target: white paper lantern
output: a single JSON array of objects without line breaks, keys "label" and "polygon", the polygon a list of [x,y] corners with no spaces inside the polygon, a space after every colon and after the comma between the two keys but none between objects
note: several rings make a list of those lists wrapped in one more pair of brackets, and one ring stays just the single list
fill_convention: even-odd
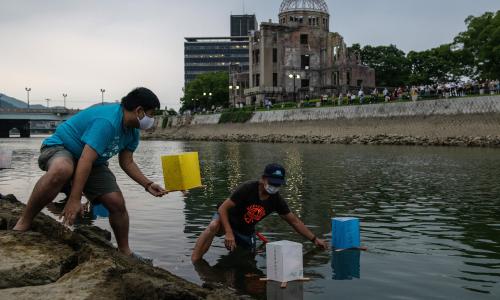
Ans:
[{"label": "white paper lantern", "polygon": [[266,244],[267,279],[279,282],[286,282],[303,279],[303,261],[302,244],[289,241],[279,241]]},{"label": "white paper lantern", "polygon": [[11,168],[12,155],[12,151],[9,151],[0,149],[0,169],[4,169]]}]

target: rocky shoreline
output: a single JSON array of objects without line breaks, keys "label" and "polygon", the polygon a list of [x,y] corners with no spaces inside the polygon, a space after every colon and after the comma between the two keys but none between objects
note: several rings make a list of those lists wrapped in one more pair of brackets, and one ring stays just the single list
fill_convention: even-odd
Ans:
[{"label": "rocky shoreline", "polygon": [[335,144],[354,145],[358,144],[369,145],[394,145],[417,146],[447,146],[470,147],[500,147],[500,136],[495,136],[471,137],[466,136],[439,138],[420,137],[391,135],[363,136],[356,135],[343,137],[323,136],[304,136],[276,135],[264,135],[264,136],[240,134],[215,136],[203,136],[201,137],[188,135],[179,137],[179,136],[165,134],[165,135],[150,136],[143,138],[146,140],[167,140],[190,141],[208,141],[231,142],[280,143],[311,144]]},{"label": "rocky shoreline", "polygon": [[248,297],[235,295],[231,290],[220,287],[203,288],[178,277],[163,269],[150,266],[135,259],[127,257],[117,252],[110,242],[111,233],[93,226],[82,226],[72,231],[46,215],[40,213],[35,219],[32,231],[24,233],[15,232],[9,229],[13,227],[24,207],[14,196],[0,196],[0,299],[161,299],[244,299]]},{"label": "rocky shoreline", "polygon": [[483,114],[439,115],[424,117],[366,118],[308,121],[229,124],[184,125],[162,129],[158,129],[141,137],[146,140],[220,141],[229,142],[294,143],[329,144],[403,145],[414,146],[448,146],[471,147],[500,147],[500,113],[495,113]]}]

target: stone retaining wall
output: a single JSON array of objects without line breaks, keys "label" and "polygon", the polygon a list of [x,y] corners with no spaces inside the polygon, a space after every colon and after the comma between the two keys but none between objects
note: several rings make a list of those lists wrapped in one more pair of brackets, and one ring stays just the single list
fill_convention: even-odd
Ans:
[{"label": "stone retaining wall", "polygon": [[397,103],[388,103],[358,106],[334,107],[256,112],[250,122],[234,124],[217,124],[220,115],[202,116],[194,123],[160,129],[142,137],[146,139],[197,140],[216,141],[307,143],[379,144],[416,145],[470,146],[500,147],[500,96],[486,96],[484,97]]},{"label": "stone retaining wall", "polygon": [[485,113],[500,113],[500,96],[486,96],[484,97],[433,100],[416,102],[390,103],[386,103],[367,105],[301,109],[283,110],[256,112],[249,122],[254,123],[300,121],[330,120],[341,119],[374,118],[413,117],[440,115],[474,114]]}]

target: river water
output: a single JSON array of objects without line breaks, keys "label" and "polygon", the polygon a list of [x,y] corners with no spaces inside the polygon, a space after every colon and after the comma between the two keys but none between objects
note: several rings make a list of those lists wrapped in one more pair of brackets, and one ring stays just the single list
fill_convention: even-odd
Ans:
[{"label": "river water", "polygon": [[[158,182],[162,182],[160,155],[191,151],[199,151],[204,189],[191,191],[188,195],[173,193],[159,200],[148,195],[121,171],[115,158],[110,164],[124,193],[131,220],[130,241],[134,251],[154,259],[155,264],[195,283],[221,283],[261,299],[348,299],[500,299],[500,150],[489,149],[371,146],[314,145],[143,141],[134,157],[147,176]],[[270,162],[281,162],[288,170],[288,184],[282,193],[292,209],[319,237],[331,238],[331,217],[353,216],[361,218],[362,244],[369,248],[366,252],[348,251],[338,253],[315,251],[310,242],[304,240],[276,215],[270,216],[258,225],[258,230],[272,241],[289,240],[304,243],[304,273],[313,280],[303,283],[293,283],[284,291],[275,284],[258,281],[265,276],[265,254],[260,253],[254,258],[241,253],[228,254],[224,247],[222,238],[216,238],[206,257],[207,263],[194,268],[190,261],[190,254],[197,237],[208,224],[218,202],[224,199],[242,181],[258,178],[264,166]],[[12,193],[25,202],[41,173],[36,162],[41,138],[24,139],[0,139],[0,148],[13,150],[13,169],[0,171],[0,193]],[[55,217],[61,206],[53,205],[44,211]],[[110,230],[106,219],[96,219],[93,224]]]}]

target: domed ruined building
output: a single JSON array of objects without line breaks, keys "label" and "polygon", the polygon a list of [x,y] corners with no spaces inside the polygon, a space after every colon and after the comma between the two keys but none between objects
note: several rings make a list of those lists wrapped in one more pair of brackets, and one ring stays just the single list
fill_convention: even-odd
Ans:
[{"label": "domed ruined building", "polygon": [[328,7],[324,0],[283,0],[278,18],[280,23],[266,22],[261,23],[259,31],[255,31],[250,37],[250,66],[247,74],[238,71],[237,67],[231,68],[230,85],[244,88],[243,92],[231,94],[231,104],[244,103],[248,105],[256,103],[263,103],[264,99],[269,99],[276,103],[278,102],[320,98],[322,96],[330,96],[349,91],[358,91],[362,88],[366,90],[375,87],[375,71],[361,63],[361,59],[358,54],[350,53],[341,35],[330,31],[330,17]]}]

